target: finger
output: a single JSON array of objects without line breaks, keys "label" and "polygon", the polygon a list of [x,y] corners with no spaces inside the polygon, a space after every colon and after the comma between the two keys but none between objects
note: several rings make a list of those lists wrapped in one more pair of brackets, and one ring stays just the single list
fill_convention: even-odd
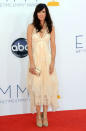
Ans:
[{"label": "finger", "polygon": [[34,74],[34,71],[32,70],[29,71],[33,74]]},{"label": "finger", "polygon": [[38,75],[37,74],[34,70],[33,73],[34,75]]},{"label": "finger", "polygon": [[36,74],[34,70],[33,73],[34,74]]},{"label": "finger", "polygon": [[48,72],[51,74],[51,71]]},{"label": "finger", "polygon": [[52,74],[52,71],[50,71],[50,74]]}]

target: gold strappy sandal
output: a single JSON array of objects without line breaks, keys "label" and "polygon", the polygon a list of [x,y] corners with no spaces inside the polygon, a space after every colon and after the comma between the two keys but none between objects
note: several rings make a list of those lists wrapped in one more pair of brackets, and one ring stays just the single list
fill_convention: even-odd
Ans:
[{"label": "gold strappy sandal", "polygon": [[[36,124],[38,127],[42,127],[42,119],[40,115],[38,116],[36,116]],[[41,123],[38,121],[41,120]]]},{"label": "gold strappy sandal", "polygon": [[[43,112],[42,113],[41,115],[42,119],[43,122],[42,123],[43,126],[47,127],[48,125],[48,121],[49,120],[43,118]],[[46,122],[43,120],[47,120]]]}]

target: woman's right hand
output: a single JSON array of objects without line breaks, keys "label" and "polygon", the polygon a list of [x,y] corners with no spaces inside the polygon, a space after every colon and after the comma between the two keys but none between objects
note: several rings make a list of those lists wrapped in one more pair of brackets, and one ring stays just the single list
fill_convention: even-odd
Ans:
[{"label": "woman's right hand", "polygon": [[36,75],[35,69],[35,65],[30,65],[29,72],[35,75]]}]

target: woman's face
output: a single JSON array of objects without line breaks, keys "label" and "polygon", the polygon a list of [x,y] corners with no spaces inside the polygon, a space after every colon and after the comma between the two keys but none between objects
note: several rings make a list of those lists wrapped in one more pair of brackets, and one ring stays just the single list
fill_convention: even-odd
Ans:
[{"label": "woman's face", "polygon": [[45,8],[43,9],[39,12],[37,14],[38,19],[42,21],[43,19],[44,21],[46,16],[46,12]]}]

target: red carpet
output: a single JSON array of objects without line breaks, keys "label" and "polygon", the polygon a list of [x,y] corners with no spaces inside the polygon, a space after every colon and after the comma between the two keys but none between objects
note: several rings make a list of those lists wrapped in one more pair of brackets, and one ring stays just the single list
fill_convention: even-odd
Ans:
[{"label": "red carpet", "polygon": [[44,131],[45,130],[50,131],[54,130],[52,131],[86,131],[86,110],[84,109],[82,110],[74,110],[64,111],[48,112],[48,118],[49,126],[47,127],[43,127],[41,128],[36,126],[35,122],[36,118],[36,114],[22,114],[14,115],[0,116],[0,131],[32,131],[36,130],[38,131],[40,130]]}]

